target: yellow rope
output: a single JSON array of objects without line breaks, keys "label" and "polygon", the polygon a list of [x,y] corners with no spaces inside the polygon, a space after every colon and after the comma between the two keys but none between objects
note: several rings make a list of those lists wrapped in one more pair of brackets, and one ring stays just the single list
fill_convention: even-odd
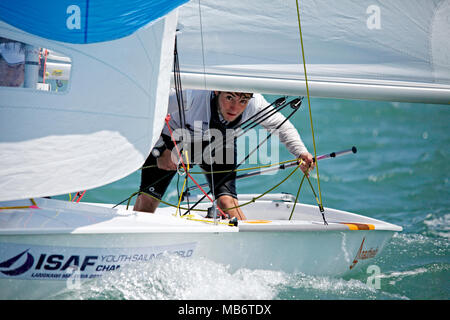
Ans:
[{"label": "yellow rope", "polygon": [[10,207],[0,207],[0,210],[13,209],[27,209],[32,207],[30,206],[12,206]]},{"label": "yellow rope", "polygon": [[[311,126],[314,151],[314,158],[317,159],[316,146],[314,132],[312,117],[311,107],[310,102],[310,98],[308,82],[307,76],[306,65],[304,50],[302,35],[301,27],[300,12],[299,7],[298,0],[296,0],[297,12],[299,30],[300,38],[301,49],[303,62],[304,71],[306,88],[307,94],[309,111]],[[317,178],[318,184],[318,189],[320,201],[320,206],[323,207],[322,200],[320,184],[319,171],[318,161],[316,161]]]},{"label": "yellow rope", "polygon": [[[213,224],[215,223],[214,220],[207,220],[203,219],[193,218],[195,216],[192,215],[182,216],[187,219],[187,220],[203,222],[207,223],[211,223]],[[228,222],[226,222],[216,221],[216,223],[230,226],[234,226],[234,225]]]},{"label": "yellow rope", "polygon": [[0,210],[15,209],[26,209],[34,207],[38,207],[37,204],[33,198],[30,198],[30,200],[32,204],[31,206],[16,206],[4,207],[0,207]]}]

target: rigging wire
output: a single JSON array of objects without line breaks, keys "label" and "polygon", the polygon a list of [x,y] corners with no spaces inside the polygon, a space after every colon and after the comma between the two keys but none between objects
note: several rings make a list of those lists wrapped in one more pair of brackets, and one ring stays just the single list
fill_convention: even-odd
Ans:
[{"label": "rigging wire", "polygon": [[[298,24],[299,28],[300,41],[305,79],[306,88],[311,125],[312,135],[314,150],[314,160],[316,160],[319,197],[318,199],[307,174],[304,174],[298,190],[295,202],[296,203],[305,177],[307,178],[320,209],[325,224],[327,224],[324,214],[320,184],[319,170],[317,162],[317,155],[311,109],[309,89],[307,76],[306,65],[301,27],[300,12],[298,0],[296,0]],[[262,115],[260,113],[258,118],[254,119],[255,115],[240,124],[241,132],[244,131],[241,135],[253,128],[277,112],[279,107],[285,102],[277,103],[279,99],[272,104],[266,107],[264,111],[275,103],[276,107]],[[178,74],[175,74],[175,85],[177,92],[177,96],[179,109],[180,123],[183,128],[185,128],[185,117],[182,94],[181,87],[181,82],[179,77],[179,69],[176,46],[176,39],[175,42],[175,57],[174,72],[178,69]],[[206,90],[206,71],[204,47],[203,30],[200,0],[198,0],[198,4],[200,23],[201,42],[204,80],[204,86]],[[243,163],[264,143],[271,137],[273,131],[271,130],[268,136],[233,169],[217,184],[219,186],[224,183],[231,173],[236,170]],[[180,157],[183,168],[186,173],[185,182],[183,186],[183,190],[188,176],[193,179],[185,166],[179,150],[175,142],[174,143]],[[212,201],[199,185],[198,187],[204,192],[204,196],[185,212],[183,216],[187,214],[192,210],[207,196]],[[278,126],[277,128],[284,124],[298,109],[298,107]],[[177,207],[177,213],[180,208],[182,196],[180,196]],[[212,190],[216,190],[212,175]],[[292,175],[294,171],[300,167],[300,162],[295,169],[288,177]],[[291,220],[295,207],[295,203],[290,216]],[[211,148],[209,149],[211,159],[212,159]],[[212,161],[211,163],[211,172],[213,172]],[[265,194],[274,189],[272,188],[263,194]],[[214,199],[213,203],[214,209],[216,204]],[[300,99],[298,106],[302,103]],[[214,221],[216,218],[216,214],[214,214]],[[168,121],[166,121],[169,128],[170,129]],[[229,208],[225,210],[231,210],[233,208]],[[209,115],[209,110],[206,111]],[[249,203],[253,202],[255,199]],[[210,141],[211,143],[211,134]]]},{"label": "rigging wire", "polygon": [[[302,99],[294,99],[289,103],[294,110],[278,125],[275,129],[271,130],[264,140],[260,142],[258,146],[255,148],[249,153],[247,155],[240,163],[234,166],[234,169],[236,169],[244,163],[255,151],[259,149],[261,145],[267,141],[272,135],[272,134],[288,121],[294,114],[296,112],[299,110],[301,103]],[[217,187],[219,187],[224,183],[225,183],[230,176],[231,172],[225,176],[221,179],[217,185]],[[206,196],[207,198],[207,194],[205,194],[202,198],[197,201],[192,207],[196,207]],[[189,209],[188,211],[183,214],[189,214]],[[208,195],[211,191],[211,189],[208,193]]]},{"label": "rigging wire", "polygon": [[[241,129],[244,130],[250,125],[255,123],[257,124],[261,124],[263,120],[259,121],[264,115],[266,115],[273,110],[276,109],[279,111],[281,111],[277,109],[281,106],[286,105],[286,97],[283,97],[276,100],[257,113],[256,113],[241,123],[236,127]],[[272,107],[275,104],[275,108],[266,112],[266,110]],[[252,119],[256,117],[258,117],[254,120]]]},{"label": "rigging wire", "polygon": [[[278,183],[273,186],[251,200],[247,202],[240,205],[224,209],[225,212],[229,210],[245,206],[250,204],[254,202],[258,199],[277,188],[291,177],[300,166],[301,164],[300,162],[287,176]],[[138,191],[133,193],[129,198],[123,201],[128,201],[126,209],[128,210],[129,205],[133,197],[140,194],[144,194],[157,200],[164,204],[172,207],[177,208],[177,205],[161,200],[150,194],[146,193],[142,191]],[[193,207],[188,208],[179,206],[181,207],[178,207],[182,210],[197,211],[202,212],[206,212],[209,210],[203,209],[197,209]],[[188,214],[186,212],[183,216]],[[203,200],[203,197],[199,202]]]},{"label": "rigging wire", "polygon": [[291,105],[291,107],[293,103],[297,103],[298,99],[295,99],[290,102],[285,102],[278,104],[276,104],[276,107],[270,110],[265,113],[261,113],[269,107],[271,107],[272,104],[268,106],[261,111],[257,114],[255,115],[260,115],[259,117],[248,124],[242,127],[242,124],[240,127],[241,131],[240,129],[237,136],[235,137],[238,138],[250,130],[254,128],[258,125],[260,125],[266,120],[271,117],[278,112],[281,112],[287,105]]},{"label": "rigging wire", "polygon": [[[170,119],[170,115],[169,113],[166,117],[165,121],[171,136],[172,141],[174,144],[178,155],[184,170],[189,177],[200,189],[204,194],[204,197],[208,197],[209,200],[214,203],[214,200],[209,197],[208,194],[203,189],[190,174],[187,169],[177,144],[175,139],[174,138],[172,130],[170,127],[169,123]],[[218,210],[222,213],[221,214],[225,215],[219,206]]]},{"label": "rigging wire", "polygon": [[[186,118],[184,104],[182,88],[181,83],[180,69],[179,64],[179,60],[177,46],[177,37],[175,36],[174,59],[174,83],[176,94],[177,101],[178,105],[179,118],[180,122],[180,127],[184,129],[186,128]],[[185,141],[185,137],[183,133],[183,141]]]},{"label": "rigging wire", "polygon": [[[268,136],[237,165],[235,165],[234,169],[221,171],[219,172],[229,173],[219,182],[218,186],[225,182],[231,173],[239,171],[249,170],[257,168],[264,168],[277,165],[282,165],[283,167],[285,163],[292,162],[298,159],[284,161],[273,164],[260,166],[249,168],[238,169],[238,167],[244,163],[251,155],[254,152],[264,143],[270,138],[274,131],[278,129],[294,115],[300,108],[302,100],[303,99],[297,98],[292,100],[288,103],[292,108],[293,110],[275,129],[270,131]],[[170,116],[169,114],[165,120],[167,125],[177,152],[181,160],[182,165],[187,177],[191,178],[196,185],[205,195],[195,203],[192,207],[186,208],[180,206],[181,201],[180,200],[177,206],[164,201],[144,192],[140,191],[134,193],[129,197],[113,207],[115,207],[128,200],[127,209],[132,198],[136,195],[141,194],[145,194],[167,205],[184,210],[188,210],[183,215],[183,216],[187,215],[190,211],[208,211],[194,208],[206,197],[211,201],[213,200],[208,195],[211,191],[211,190],[207,193],[202,189],[201,185],[198,184],[191,175],[195,173],[193,172],[189,172],[184,163],[175,140],[173,138],[172,131],[169,124]],[[222,210],[218,208],[222,215],[226,215],[223,212],[246,205],[261,197],[276,188],[289,178],[298,167],[302,164],[302,160],[296,165],[296,169],[292,172],[284,179],[282,181],[252,200],[242,205],[239,205]],[[203,173],[205,172],[194,172],[196,173]],[[212,174],[217,172],[211,171]],[[186,188],[186,192],[188,192],[188,188]],[[183,192],[180,198],[182,199]]]},{"label": "rigging wire", "polygon": [[[300,44],[302,56],[305,81],[308,103],[312,136],[314,151],[314,159],[317,159],[317,156],[315,138],[313,124],[311,108],[310,100],[310,96],[307,76],[306,63],[302,34],[300,14],[299,4],[298,0],[296,0],[297,14],[299,31],[300,39]],[[319,201],[319,208],[324,218],[324,211],[321,192],[319,170],[318,161],[314,161],[316,162],[317,178],[318,185]],[[326,223],[325,218],[324,221]]]},{"label": "rigging wire", "polygon": [[[257,167],[240,169],[234,170],[236,171],[275,166],[280,166],[280,169],[285,169],[293,165],[296,160],[296,168],[286,177],[280,182],[264,192],[258,196],[247,202],[234,207],[229,208],[224,210],[225,211],[240,207],[245,206],[249,204],[262,197],[276,188],[286,181],[302,164],[303,160],[300,159],[300,163],[299,164],[298,159],[294,159],[273,164],[269,165],[265,165]],[[305,177],[307,178],[312,191],[317,202],[319,205],[319,200],[312,184],[308,176],[303,172],[303,177],[297,192],[293,208],[290,215],[289,220],[291,220],[293,215],[302,185]],[[356,153],[357,151],[356,147],[353,146],[351,149],[344,150],[322,155],[316,158],[318,160],[330,158],[333,158],[347,154],[352,153]],[[135,195],[144,194],[157,200],[169,206],[177,208],[177,205],[175,205],[157,198],[150,194],[140,191],[134,193],[129,197],[121,202],[115,205],[113,208],[128,200],[126,207],[127,211],[131,200]],[[179,208],[183,210],[199,211],[206,212],[209,210],[182,207],[178,204]],[[322,216],[325,224],[327,224],[323,211]],[[249,173],[248,176],[252,176],[257,175],[253,173]],[[188,207],[189,205],[189,197],[187,197]],[[231,172],[228,170],[224,170],[223,172]],[[246,176],[244,175],[242,176],[238,176],[237,179],[240,177]],[[182,193],[181,199],[183,199],[183,195]],[[195,174],[192,171],[191,174]],[[202,173],[201,171],[196,173]],[[180,194],[177,195],[180,197]]]},{"label": "rigging wire", "polygon": [[[227,132],[227,139],[232,138],[234,139],[234,143],[236,143],[236,140],[258,125],[262,125],[262,122],[273,116],[276,112],[280,112],[288,105],[294,105],[302,99],[295,99],[289,102],[286,102],[286,98],[282,97],[273,102],[257,113],[256,113],[243,122],[229,129],[232,132]],[[217,153],[221,151],[225,148],[225,144],[214,145],[214,151]],[[194,154],[193,158],[196,159],[196,154]],[[275,108],[271,107],[275,104],[276,106]],[[219,173],[216,170],[215,173]],[[209,151],[211,152],[211,148]]]},{"label": "rigging wire", "polygon": [[[180,71],[179,60],[177,45],[177,38],[175,35],[174,58],[174,81],[179,113],[180,125],[183,130],[182,139],[183,137],[183,148],[187,142],[186,131],[186,118],[184,102],[182,88]],[[189,182],[186,175],[183,185],[183,190],[185,185],[188,189]],[[185,154],[187,160],[188,158],[187,150]],[[187,170],[189,170],[189,164],[188,162]],[[187,149],[186,147],[182,149]],[[189,202],[188,205],[189,208]]]},{"label": "rigging wire", "polygon": [[[202,17],[201,2],[202,1],[198,0],[198,5],[199,19],[200,29],[201,43],[202,57],[203,73],[204,87],[206,90],[206,69],[205,58],[204,45],[203,28]],[[217,205],[214,192],[215,188],[214,175],[210,174],[213,193],[212,191],[214,200],[212,209],[213,211],[214,222],[216,223],[217,213]],[[211,117],[209,108],[207,106],[206,110],[208,122],[210,122],[210,117]],[[209,138],[209,143],[212,143],[211,138],[212,140],[211,132],[212,131],[208,130]],[[212,159],[212,151],[209,147],[210,160]],[[211,171],[213,171],[212,160],[210,162]],[[219,207],[219,211],[225,215],[221,209]],[[207,194],[204,195],[207,196]],[[208,127],[209,129],[209,124]]]},{"label": "rigging wire", "polygon": [[[278,99],[264,108],[264,109],[253,115],[242,123],[238,124],[232,128],[228,129],[232,132],[227,132],[227,139],[233,138],[235,144],[237,139],[246,134],[250,130],[257,126],[262,124],[266,120],[271,117],[277,112],[281,112],[286,106],[291,105],[291,108],[304,98],[299,99],[295,99],[289,102],[286,102],[286,98],[284,97]],[[225,144],[214,145],[214,151],[217,153],[221,151],[225,148]],[[271,107],[275,104],[276,106],[275,108]],[[209,151],[211,152],[211,148]],[[195,154],[194,157],[195,160]]]}]

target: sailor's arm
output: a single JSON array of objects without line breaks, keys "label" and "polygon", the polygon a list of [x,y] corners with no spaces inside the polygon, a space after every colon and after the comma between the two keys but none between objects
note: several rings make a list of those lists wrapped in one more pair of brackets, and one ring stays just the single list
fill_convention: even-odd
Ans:
[{"label": "sailor's arm", "polygon": [[[301,160],[301,168],[303,172],[308,172],[315,168],[315,162],[313,161],[313,157],[304,144],[298,131],[289,120],[285,121],[286,117],[279,112],[277,112],[260,124],[268,130],[276,129],[279,125],[279,128],[272,133],[275,134],[279,137],[280,141],[284,144],[290,153],[294,155],[297,159]],[[261,105],[267,106],[269,103],[261,96],[260,101],[255,101],[258,105],[263,106]],[[281,122],[284,124],[280,126]]]}]

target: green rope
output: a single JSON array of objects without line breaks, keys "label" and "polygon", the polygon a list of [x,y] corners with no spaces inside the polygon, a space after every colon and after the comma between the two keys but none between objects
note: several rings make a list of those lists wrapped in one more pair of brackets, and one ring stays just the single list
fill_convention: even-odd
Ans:
[{"label": "green rope", "polygon": [[[308,82],[307,74],[305,57],[303,41],[302,34],[301,25],[300,12],[298,0],[296,0],[297,12],[298,23],[300,39],[300,43],[303,63],[304,72],[306,89],[307,92],[308,102],[309,111],[312,136],[314,151],[314,158],[317,159],[316,148],[315,138],[314,131],[312,116],[310,100],[310,96]],[[318,161],[316,161],[317,178],[320,201],[318,201],[319,207],[323,208],[322,201],[321,189],[320,185],[319,170]],[[317,200],[317,195],[316,198]]]},{"label": "green rope", "polygon": [[304,174],[303,172],[303,177],[299,186],[295,200],[292,210],[290,215],[289,220],[291,220],[295,209],[300,192],[302,185],[306,176],[305,172]]},{"label": "green rope", "polygon": [[258,199],[262,197],[273,190],[278,187],[283,183],[289,178],[293,175],[293,174],[299,167],[300,166],[296,166],[294,170],[286,177],[280,182],[274,186],[258,196],[253,198],[249,201],[243,204],[225,209],[223,210],[226,211],[240,207],[242,207],[254,202]]},{"label": "green rope", "polygon": [[[265,195],[278,187],[290,178],[299,167],[300,166],[296,166],[294,170],[280,182],[275,185],[263,193],[256,197],[252,198],[252,200],[237,206],[228,208],[222,210],[226,211],[237,208],[242,207],[254,202]],[[137,195],[144,194],[156,200],[171,207],[177,208],[179,206],[162,200],[157,198],[150,194],[140,191],[136,192],[134,192],[128,199],[126,209],[127,211],[128,209],[132,198]],[[209,210],[201,209],[194,209],[190,209],[192,211],[197,211],[206,212]],[[190,208],[183,207],[179,207],[180,209],[185,210],[190,210],[188,209]]]}]

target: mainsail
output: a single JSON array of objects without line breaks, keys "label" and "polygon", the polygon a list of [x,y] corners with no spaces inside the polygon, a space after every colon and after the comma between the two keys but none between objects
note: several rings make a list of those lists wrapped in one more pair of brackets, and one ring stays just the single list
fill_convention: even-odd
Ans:
[{"label": "mainsail", "polygon": [[[450,103],[450,43],[448,39],[450,4],[449,0],[364,0],[356,1],[344,0],[333,3],[327,1],[301,0],[300,4],[302,29],[310,92],[312,96],[341,98],[436,103]],[[296,8],[296,1],[251,0],[241,1],[195,0],[180,8],[178,41],[183,87],[188,88],[201,88],[244,91],[291,95],[305,95],[305,87]]]},{"label": "mainsail", "polygon": [[[167,107],[173,56],[177,9],[170,11],[185,1],[152,1],[153,8],[146,1],[47,1],[34,3],[6,1],[0,4],[0,37],[19,41],[33,47],[45,48],[68,57],[71,62],[69,82],[64,92],[36,90],[36,84],[28,88],[0,86],[0,201],[61,194],[93,188],[121,179],[141,166],[161,131]],[[80,30],[62,30],[77,23],[78,17]],[[162,8],[156,17],[153,12],[159,3]],[[89,13],[84,10],[86,3],[91,3]],[[143,17],[146,21],[129,18],[136,16]],[[124,2],[125,10],[117,10]],[[54,12],[54,6],[62,10]],[[71,39],[71,31],[76,31]]]}]

